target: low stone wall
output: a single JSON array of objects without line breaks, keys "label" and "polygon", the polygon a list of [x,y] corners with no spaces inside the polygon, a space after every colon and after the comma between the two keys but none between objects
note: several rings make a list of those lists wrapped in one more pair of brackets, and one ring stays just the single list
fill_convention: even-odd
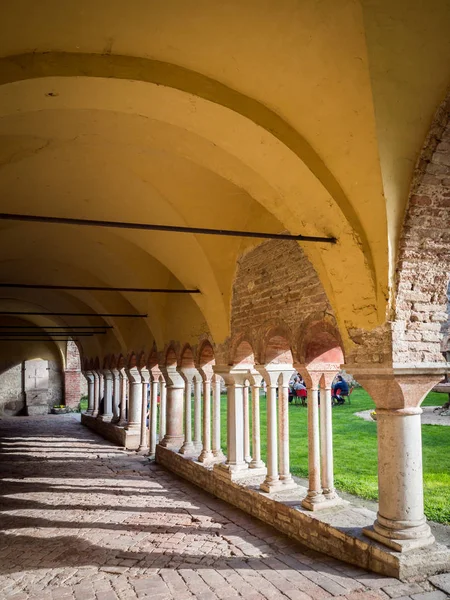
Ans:
[{"label": "low stone wall", "polygon": [[123,447],[130,450],[138,450],[140,439],[139,433],[131,433],[124,428],[111,423],[105,422],[95,417],[83,413],[81,416],[81,423],[108,440],[119,446]]},{"label": "low stone wall", "polygon": [[418,577],[446,571],[450,563],[450,551],[444,546],[438,544],[422,549],[402,553],[391,551],[386,547],[371,540],[362,534],[362,529],[371,525],[376,517],[375,513],[367,509],[346,504],[342,506],[322,510],[313,513],[302,508],[300,503],[306,492],[304,488],[269,496],[259,490],[259,479],[249,479],[233,482],[218,468],[206,467],[192,459],[157,444],[156,451],[156,461],[170,470],[207,491],[267,523],[308,547],[369,570],[388,576],[400,578]]}]

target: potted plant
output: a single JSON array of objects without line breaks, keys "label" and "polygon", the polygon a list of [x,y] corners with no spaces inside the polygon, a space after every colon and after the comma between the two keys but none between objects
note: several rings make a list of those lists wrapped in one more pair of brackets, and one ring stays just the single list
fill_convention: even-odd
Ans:
[{"label": "potted plant", "polygon": [[51,409],[51,413],[54,414],[64,414],[69,412],[69,408],[64,405],[54,405]]}]

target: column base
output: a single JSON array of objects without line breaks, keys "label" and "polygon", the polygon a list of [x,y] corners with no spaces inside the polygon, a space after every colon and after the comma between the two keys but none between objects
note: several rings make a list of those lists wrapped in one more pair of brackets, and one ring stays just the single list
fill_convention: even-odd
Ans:
[{"label": "column base", "polygon": [[98,410],[93,410],[91,414],[91,415],[93,418],[97,418],[99,414]]},{"label": "column base", "polygon": [[322,510],[337,506],[344,506],[350,503],[342,499],[337,494],[332,498],[328,498],[321,493],[311,496],[307,496],[303,499],[301,503],[302,507],[308,510],[313,512]]},{"label": "column base", "polygon": [[250,465],[252,461],[252,457],[251,456],[248,456],[244,457],[245,462],[249,465]]},{"label": "column base", "polygon": [[284,490],[289,489],[293,489],[297,487],[298,487],[298,485],[294,480],[291,475],[290,473],[288,476],[279,476],[280,483],[281,483],[283,487],[281,488]]},{"label": "column base", "polygon": [[126,419],[118,419],[120,420],[116,423],[115,424],[116,426],[126,428],[128,424]]},{"label": "column base", "polygon": [[238,465],[231,465],[227,463],[219,463],[215,464],[213,468],[214,472],[223,479],[234,481],[244,478],[249,476],[249,471],[247,463],[243,463]]},{"label": "column base", "polygon": [[363,534],[399,552],[404,552],[432,545],[436,541],[431,532],[430,528],[425,519],[421,523],[413,522],[409,523],[406,521],[394,521],[378,515],[376,520],[372,526],[363,529]]},{"label": "column base", "polygon": [[283,484],[278,478],[276,479],[272,479],[266,478],[266,479],[260,486],[261,491],[263,491],[269,494],[270,494],[284,490],[286,488]]},{"label": "column base", "polygon": [[203,449],[200,455],[197,460],[202,463],[206,464],[214,462],[214,456],[211,450],[207,450]]},{"label": "column base", "polygon": [[159,444],[165,448],[179,452],[179,451],[183,444],[184,440],[185,439],[181,436],[168,436],[167,434]]},{"label": "column base", "polygon": [[249,465],[249,468],[252,469],[257,469],[266,468],[266,467],[265,463],[261,460],[252,460]]},{"label": "column base", "polygon": [[140,423],[128,423],[125,428],[128,432],[135,434],[140,434]]},{"label": "column base", "polygon": [[93,409],[88,409],[83,413],[90,416],[94,415],[93,414]]},{"label": "column base", "polygon": [[200,442],[193,441],[194,448],[195,452],[199,455],[203,450],[203,444]]},{"label": "column base", "polygon": [[104,422],[111,422],[113,417],[113,415],[111,414],[102,414],[104,415],[99,415],[96,417]]},{"label": "column base", "polygon": [[143,445],[140,445],[137,450],[137,454],[146,455],[148,454],[148,447]]},{"label": "column base", "polygon": [[184,442],[182,446],[179,451],[180,454],[187,455],[194,455],[195,453],[195,448],[193,443],[191,442]]},{"label": "column base", "polygon": [[217,451],[213,451],[213,453],[214,461],[218,463],[223,462],[225,462],[227,457],[223,454],[222,450],[215,450]]}]

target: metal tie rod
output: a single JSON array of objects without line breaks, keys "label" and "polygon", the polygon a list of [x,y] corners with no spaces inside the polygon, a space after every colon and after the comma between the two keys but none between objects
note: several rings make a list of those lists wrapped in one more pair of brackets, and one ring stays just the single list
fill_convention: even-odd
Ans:
[{"label": "metal tie rod", "polygon": [[122,292],[153,293],[196,294],[202,293],[197,289],[182,289],[150,288],[107,287],[103,286],[78,286],[37,284],[15,283],[6,283],[0,283],[0,288],[40,289],[53,290],[91,291]]},{"label": "metal tie rod", "polygon": [[306,236],[299,234],[271,233],[263,232],[254,232],[219,229],[215,229],[192,227],[123,222],[59,217],[54,217],[31,215],[25,215],[9,213],[0,213],[0,220],[5,220],[57,224],[128,229],[154,231],[185,233],[204,235],[210,235],[267,239],[278,239],[311,242],[328,243],[335,244],[338,240],[334,237]]},{"label": "metal tie rod", "polygon": [[99,317],[122,318],[147,318],[148,314],[105,313],[80,313],[58,312],[49,312],[27,311],[0,311],[0,315],[27,316],[65,316],[76,317],[80,316],[85,317]]},{"label": "metal tie rod", "polygon": [[0,338],[0,342],[53,342],[51,341],[58,342],[75,341],[79,341],[79,340],[71,338],[35,338]]},{"label": "metal tie rod", "polygon": [[[83,331],[90,330],[100,330],[113,329],[114,327],[110,325],[88,326],[81,325],[61,326],[54,326],[22,325],[0,325],[0,330],[4,329],[13,330],[25,329],[27,330],[31,329],[32,330],[51,330],[62,329],[71,331],[77,329],[82,329]],[[63,331],[54,333],[59,333],[64,334],[67,332]]]},{"label": "metal tie rod", "polygon": [[[22,337],[26,336],[35,337],[33,336],[42,337],[48,337],[46,338],[58,337],[65,336],[63,337],[72,336],[76,336],[91,337],[98,334],[97,333],[87,332],[71,332],[51,333],[47,334],[44,332],[38,333],[40,332],[0,332],[0,338],[5,336],[12,337]],[[107,332],[99,332],[103,334]]]}]

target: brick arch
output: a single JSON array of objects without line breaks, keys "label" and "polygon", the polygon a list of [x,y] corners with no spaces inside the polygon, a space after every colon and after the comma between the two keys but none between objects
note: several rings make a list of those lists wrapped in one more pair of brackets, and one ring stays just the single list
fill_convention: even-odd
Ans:
[{"label": "brick arch", "polygon": [[242,364],[249,364],[253,365],[255,362],[255,355],[252,341],[249,337],[245,336],[239,336],[235,341],[232,347],[231,352],[231,363],[235,365]]},{"label": "brick arch", "polygon": [[277,325],[267,326],[263,328],[260,337],[260,349],[258,353],[259,362],[263,364],[274,363],[284,364],[293,362],[293,355],[291,349],[291,331],[287,325],[283,323],[278,323]]},{"label": "brick arch", "polygon": [[442,361],[441,346],[442,331],[447,321],[447,292],[450,274],[450,94],[437,112],[416,167],[405,217],[399,249],[396,274],[395,322],[393,332],[393,351],[394,363],[434,363]]},{"label": "brick arch", "polygon": [[102,366],[103,370],[109,370],[111,367],[111,355],[106,355],[103,360],[103,364]]},{"label": "brick arch", "polygon": [[164,364],[166,367],[175,366],[175,368],[178,364],[178,361],[177,354],[173,346],[171,345],[170,345],[165,353]]},{"label": "brick arch", "polygon": [[[319,315],[315,315],[305,321],[299,326],[297,337],[297,348],[296,355],[299,362],[303,364],[307,364],[313,361],[322,355],[339,347],[339,358],[340,362],[344,361],[343,351],[342,350],[343,346],[340,334],[335,322],[330,319],[325,319]],[[336,362],[335,360],[330,362]]]},{"label": "brick arch", "polygon": [[158,353],[156,345],[154,343],[148,359],[148,367],[150,370],[153,369],[158,366],[159,362],[158,357]]},{"label": "brick arch", "polygon": [[121,354],[120,354],[117,359],[117,368],[120,369],[125,368],[126,362],[126,358]]},{"label": "brick arch", "polygon": [[136,367],[138,363],[138,359],[135,353],[136,352],[131,352],[127,359],[127,368],[131,369],[132,368]]},{"label": "brick arch", "polygon": [[145,368],[147,363],[147,360],[146,355],[144,351],[141,351],[138,356],[137,365],[138,368],[141,369]]},{"label": "brick arch", "polygon": [[191,346],[189,344],[185,344],[182,350],[181,355],[180,362],[180,366],[186,368],[193,368],[194,366],[194,353]]},{"label": "brick arch", "polygon": [[215,364],[215,354],[214,349],[212,345],[209,340],[204,340],[199,348],[198,357],[198,363],[200,367],[207,365],[211,365]]},{"label": "brick arch", "polygon": [[112,354],[110,358],[110,365],[109,363],[110,369],[117,369],[117,358],[115,354]]}]

